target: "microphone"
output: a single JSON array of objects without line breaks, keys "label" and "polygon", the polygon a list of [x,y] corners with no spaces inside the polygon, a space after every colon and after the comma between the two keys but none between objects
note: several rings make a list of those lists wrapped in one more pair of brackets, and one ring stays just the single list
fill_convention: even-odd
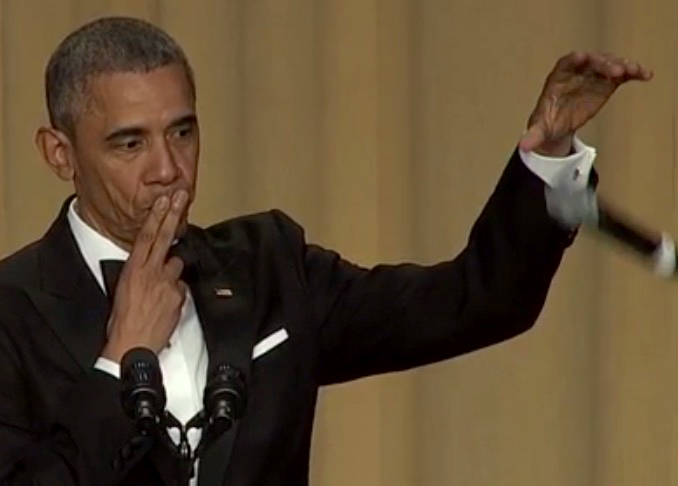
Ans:
[{"label": "microphone", "polygon": [[134,420],[142,434],[155,434],[164,412],[166,401],[166,397],[158,358],[150,349],[139,347],[130,350],[124,355],[121,364],[121,375],[122,383],[121,398],[122,406],[126,414]]},{"label": "microphone", "polygon": [[203,401],[207,430],[211,438],[215,439],[220,435],[231,428],[234,422],[242,417],[245,409],[247,394],[247,387],[243,373],[237,368],[228,364],[219,364],[212,372],[208,379],[204,394]]},{"label": "microphone", "polygon": [[545,196],[548,214],[561,224],[569,228],[575,228],[581,225],[595,230],[615,240],[651,262],[654,267],[655,274],[667,278],[674,276],[677,272],[677,257],[675,241],[666,233],[656,233],[629,221],[598,198],[594,190],[590,187],[574,192],[559,188],[546,187]]}]

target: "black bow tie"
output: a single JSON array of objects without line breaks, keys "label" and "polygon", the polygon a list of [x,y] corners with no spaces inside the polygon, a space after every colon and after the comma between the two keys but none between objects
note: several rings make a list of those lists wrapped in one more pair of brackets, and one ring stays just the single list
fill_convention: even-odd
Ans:
[{"label": "black bow tie", "polygon": [[[102,272],[105,289],[110,303],[112,303],[122,269],[125,263],[125,260],[113,259],[107,259],[99,261]],[[191,283],[195,275],[196,264],[191,252],[187,248],[183,242],[179,242],[170,249],[170,254],[180,257],[184,263],[184,267],[180,279],[187,283]]]},{"label": "black bow tie", "polygon": [[120,275],[125,261],[123,260],[116,260],[111,259],[107,260],[102,260],[99,262],[102,271],[104,284],[106,293],[110,302],[112,302]]}]

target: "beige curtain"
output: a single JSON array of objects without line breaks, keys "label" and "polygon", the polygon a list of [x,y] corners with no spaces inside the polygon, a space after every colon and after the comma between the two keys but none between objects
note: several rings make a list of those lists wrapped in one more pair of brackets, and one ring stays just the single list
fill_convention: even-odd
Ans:
[{"label": "beige curtain", "polygon": [[[463,245],[469,228],[493,186],[522,129],[546,75],[558,56],[574,48],[611,51],[641,60],[656,70],[656,78],[650,85],[625,87],[583,136],[598,148],[601,192],[647,224],[678,233],[677,151],[676,4],[675,0],[512,0],[0,0],[0,246],[6,254],[41,235],[70,188],[58,182],[39,159],[32,142],[35,127],[45,120],[42,79],[45,62],[58,41],[77,25],[94,17],[112,13],[145,17],[167,29],[185,47],[197,73],[203,152],[199,195],[193,215],[203,225],[240,213],[281,207],[305,226],[310,239],[334,248],[361,264],[408,259],[426,263],[453,256]],[[366,380],[323,391],[314,437],[311,483],[317,486],[352,485],[603,486],[678,485],[678,305],[675,284],[655,279],[642,264],[605,242],[583,233],[566,256],[537,328],[511,342],[421,370]]]}]

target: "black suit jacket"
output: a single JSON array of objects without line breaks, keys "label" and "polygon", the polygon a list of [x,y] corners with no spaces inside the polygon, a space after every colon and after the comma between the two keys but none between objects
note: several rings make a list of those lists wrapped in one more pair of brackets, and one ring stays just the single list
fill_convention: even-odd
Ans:
[{"label": "black suit jacket", "polygon": [[[198,274],[191,286],[207,344],[210,367],[223,361],[237,365],[245,374],[250,392],[245,415],[201,460],[200,485],[307,485],[309,449],[318,386],[417,366],[459,355],[506,339],[529,328],[540,313],[551,279],[572,236],[558,227],[546,214],[542,182],[525,168],[515,153],[490,199],[473,228],[466,248],[453,260],[426,267],[412,264],[380,265],[368,270],[344,261],[338,254],[307,243],[300,227],[277,210],[223,222],[205,230],[191,227],[186,237]],[[104,345],[109,305],[77,249],[67,222],[66,206],[43,238],[0,263],[0,459],[0,485],[171,485],[177,480],[173,462],[161,448],[147,441],[120,455],[135,430],[119,405],[119,381],[92,368]],[[253,362],[250,356],[254,344],[284,326],[290,339]],[[215,288],[232,288],[231,298],[217,297]]]}]

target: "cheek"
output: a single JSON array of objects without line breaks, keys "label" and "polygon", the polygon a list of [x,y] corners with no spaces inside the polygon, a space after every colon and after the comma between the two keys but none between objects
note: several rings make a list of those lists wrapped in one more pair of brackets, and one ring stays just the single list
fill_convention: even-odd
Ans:
[{"label": "cheek", "polygon": [[195,187],[196,175],[197,171],[198,151],[197,147],[191,149],[187,148],[186,150],[182,152],[181,165],[181,170],[184,178],[191,187]]},{"label": "cheek", "polygon": [[108,194],[112,204],[115,208],[121,219],[128,219],[135,220],[139,218],[139,214],[143,212],[143,208],[145,203],[144,198],[143,185],[140,178],[132,170],[128,170],[122,174],[116,174],[120,177],[112,177],[106,181]]},{"label": "cheek", "polygon": [[141,185],[137,182],[141,179],[136,165],[124,163],[106,156],[99,153],[81,152],[78,159],[76,174],[76,186],[78,191],[95,209],[99,215],[110,223],[123,227],[134,226],[141,212],[138,207]]},{"label": "cheek", "polygon": [[97,206],[99,212],[105,214],[109,214],[115,211],[121,199],[120,190],[121,183],[116,180],[116,174],[108,171],[96,170],[92,170],[86,166],[80,167],[75,176],[78,193]]}]

